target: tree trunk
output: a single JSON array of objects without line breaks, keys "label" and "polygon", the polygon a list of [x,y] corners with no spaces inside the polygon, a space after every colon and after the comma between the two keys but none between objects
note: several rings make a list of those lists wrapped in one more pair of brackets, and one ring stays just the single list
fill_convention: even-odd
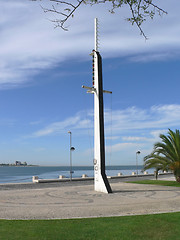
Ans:
[{"label": "tree trunk", "polygon": [[174,175],[175,177],[177,182],[180,183],[180,169],[178,168],[174,169],[173,173],[174,171]]},{"label": "tree trunk", "polygon": [[176,180],[179,184],[180,182],[180,176],[174,176],[176,177]]}]

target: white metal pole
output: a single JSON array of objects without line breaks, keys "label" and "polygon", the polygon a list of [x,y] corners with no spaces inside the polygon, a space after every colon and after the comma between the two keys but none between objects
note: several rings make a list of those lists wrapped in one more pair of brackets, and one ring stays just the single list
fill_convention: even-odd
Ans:
[{"label": "white metal pole", "polygon": [[137,155],[141,153],[140,151],[137,151],[136,154],[136,163],[137,175],[138,177],[138,156]]},{"label": "white metal pole", "polygon": [[71,151],[72,145],[72,132],[70,131],[67,132],[70,134],[70,180],[72,180],[72,149]]},{"label": "white metal pole", "polygon": [[94,23],[95,30],[94,28],[95,35],[94,33],[95,40],[94,38],[95,46],[95,51],[98,51],[98,20],[99,19],[95,18],[95,25]]}]

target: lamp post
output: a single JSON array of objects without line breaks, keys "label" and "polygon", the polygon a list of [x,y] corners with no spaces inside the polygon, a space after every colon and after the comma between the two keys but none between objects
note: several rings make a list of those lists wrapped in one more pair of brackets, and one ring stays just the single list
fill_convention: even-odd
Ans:
[{"label": "lamp post", "polygon": [[138,177],[138,159],[137,155],[141,153],[139,150],[136,152],[136,163],[137,175]]},{"label": "lamp post", "polygon": [[72,132],[70,131],[67,132],[70,134],[70,181],[72,181],[72,172],[73,174],[72,167],[72,151],[76,150],[74,149],[76,148],[72,147]]}]

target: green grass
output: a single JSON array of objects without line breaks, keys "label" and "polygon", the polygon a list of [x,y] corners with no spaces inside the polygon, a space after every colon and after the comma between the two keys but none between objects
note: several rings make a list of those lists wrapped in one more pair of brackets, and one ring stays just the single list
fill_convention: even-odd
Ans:
[{"label": "green grass", "polygon": [[151,184],[156,185],[167,186],[180,187],[180,183],[179,183],[175,181],[171,181],[157,180],[141,180],[137,181],[128,181],[128,183],[132,183],[143,184]]},{"label": "green grass", "polygon": [[149,240],[147,239],[156,240],[175,240],[179,240],[180,232],[179,221],[180,223],[180,212],[176,213],[172,213],[151,215],[127,216],[123,217],[99,218],[66,220],[0,220],[0,240],[119,240]]}]

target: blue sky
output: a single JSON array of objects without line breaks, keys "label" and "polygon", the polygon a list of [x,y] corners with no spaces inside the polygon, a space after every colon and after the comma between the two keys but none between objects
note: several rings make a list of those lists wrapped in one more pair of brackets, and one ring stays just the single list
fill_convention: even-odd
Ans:
[{"label": "blue sky", "polygon": [[[168,128],[179,129],[180,111],[180,102],[179,93],[180,85],[179,76],[180,54],[180,27],[179,12],[180,4],[179,0],[159,1],[160,6],[169,12],[167,16],[157,17],[152,21],[148,21],[142,26],[149,39],[145,41],[136,27],[131,25],[124,20],[129,14],[127,9],[123,8],[112,15],[108,11],[108,5],[94,6],[82,6],[73,19],[68,22],[69,28],[68,32],[53,27],[53,25],[48,19],[54,16],[44,14],[38,2],[19,0],[15,1],[7,0],[0,3],[0,89],[0,162],[11,163],[17,160],[26,161],[30,164],[49,165],[69,165],[69,139],[68,130],[72,131],[73,144],[76,150],[73,154],[73,165],[92,165],[93,155],[93,96],[86,93],[81,85],[91,86],[91,58],[89,54],[94,47],[94,18],[98,16],[100,24],[100,51],[103,58],[103,67],[104,89],[113,91],[113,95],[104,94],[106,141],[106,164],[119,165],[135,164],[136,151],[140,149],[139,163],[141,163],[144,156],[151,152],[154,143],[159,140],[159,133],[167,133]],[[46,1],[40,3],[46,5]]]}]

